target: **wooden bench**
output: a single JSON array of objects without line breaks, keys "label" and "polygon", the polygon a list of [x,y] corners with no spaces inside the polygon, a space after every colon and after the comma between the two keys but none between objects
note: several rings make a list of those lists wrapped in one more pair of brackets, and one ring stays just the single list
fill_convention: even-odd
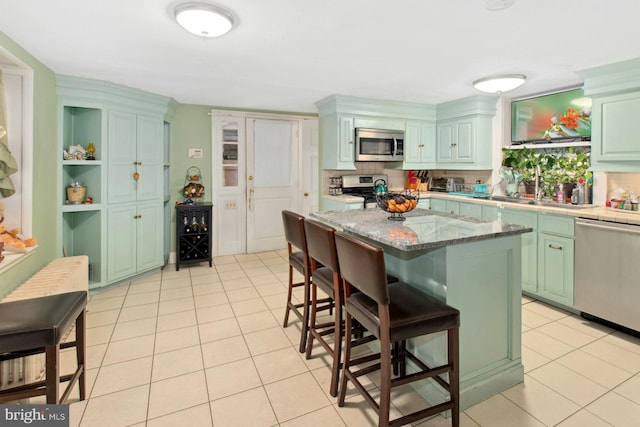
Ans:
[{"label": "wooden bench", "polygon": [[[0,305],[5,302],[15,301],[75,291],[88,291],[88,256],[73,256],[55,259],[35,274],[0,301]],[[0,363],[0,390],[21,385],[34,381],[43,376],[45,364],[43,353]]]}]

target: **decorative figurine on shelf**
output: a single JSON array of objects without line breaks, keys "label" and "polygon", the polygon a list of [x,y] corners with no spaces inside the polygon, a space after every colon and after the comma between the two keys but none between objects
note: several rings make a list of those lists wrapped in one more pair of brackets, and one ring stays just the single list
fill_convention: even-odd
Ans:
[{"label": "decorative figurine on shelf", "polygon": [[87,150],[88,155],[86,159],[89,160],[96,160],[94,154],[96,150],[93,142],[89,142],[88,146],[86,152]]},{"label": "decorative figurine on shelf", "polygon": [[87,197],[85,201],[85,204],[93,204],[93,200],[92,197]]},{"label": "decorative figurine on shelf", "polygon": [[74,145],[69,146],[68,154],[71,156],[71,159],[78,160],[84,160],[86,157],[87,152],[86,151],[80,144],[73,146]]}]

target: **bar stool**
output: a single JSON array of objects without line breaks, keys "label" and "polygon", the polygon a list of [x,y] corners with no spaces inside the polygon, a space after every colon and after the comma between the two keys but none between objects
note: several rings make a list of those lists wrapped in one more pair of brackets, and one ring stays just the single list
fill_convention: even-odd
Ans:
[{"label": "bar stool", "polygon": [[[344,282],[345,306],[345,337],[349,337],[354,318],[380,341],[380,353],[351,359],[352,339],[345,339],[344,359],[338,401],[338,406],[344,406],[347,380],[351,381],[379,416],[378,426],[394,426],[407,424],[451,409],[453,427],[459,426],[459,311],[434,299],[406,283],[400,282],[388,285],[386,278],[383,249],[341,232],[336,232],[335,236],[338,258]],[[391,388],[426,378],[433,378],[450,396],[448,401],[422,409],[393,420],[389,420]],[[406,349],[406,339],[434,333],[447,330],[447,364],[435,367],[429,367]],[[361,376],[380,369],[380,398],[378,403],[357,379]],[[414,363],[419,371],[406,375],[406,359]],[[399,377],[391,378],[392,363],[399,366]],[[376,364],[359,368],[355,365],[380,360]],[[351,292],[351,286],[355,287],[361,292]],[[448,382],[443,378],[442,374],[448,374]],[[392,343],[397,343],[393,352],[391,348]]]},{"label": "bar stool", "polygon": [[[331,396],[337,396],[343,331],[343,319],[342,310],[343,290],[334,237],[335,229],[317,221],[305,218],[304,225],[307,238],[308,251],[311,262],[312,275],[311,300],[311,308],[309,330],[306,348],[306,358],[310,359],[312,354],[313,340],[316,339],[333,358],[330,385],[330,392]],[[335,307],[333,321],[320,324],[316,323],[318,302],[317,298],[317,291],[318,287],[333,299]],[[324,337],[330,334],[335,334],[332,347]]]},{"label": "bar stool", "polygon": [[[311,279],[311,266],[310,259],[308,255],[307,242],[304,225],[304,216],[298,214],[287,210],[283,210],[282,215],[284,227],[285,237],[287,244],[289,264],[288,291],[283,327],[288,327],[289,315],[292,311],[302,322],[301,329],[302,327],[299,349],[301,353],[305,353],[309,322],[310,287]],[[304,294],[302,303],[296,303],[292,302],[292,298],[293,288],[304,286]],[[303,275],[303,282],[293,283],[293,273],[294,269]],[[331,303],[331,299],[327,298],[320,301],[322,303]],[[327,309],[330,307],[326,306],[321,309]],[[294,246],[297,250],[294,251]]]},{"label": "bar stool", "polygon": [[[45,380],[39,381],[0,391],[0,403],[8,402],[41,395],[46,395],[47,404],[63,404],[67,399],[74,385],[78,380],[80,400],[85,400],[85,368],[86,334],[85,327],[87,295],[85,291],[72,292],[10,302],[0,304],[0,361],[8,360],[41,353],[45,353]],[[60,376],[59,367],[59,358],[60,348],[75,347],[77,366],[73,374]],[[75,322],[75,341],[71,342],[61,343],[65,334]],[[59,383],[70,382],[60,398]]]},{"label": "bar stool", "polygon": [[[304,222],[308,252],[311,262],[312,275],[309,329],[306,347],[306,358],[310,359],[312,355],[313,340],[317,339],[322,346],[332,357],[332,373],[330,385],[330,392],[331,396],[337,396],[342,344],[344,334],[342,305],[343,307],[343,288],[335,243],[335,229],[318,221],[306,218]],[[333,322],[317,323],[317,312],[321,310],[318,306],[317,291],[318,287],[333,299],[335,308]],[[398,282],[397,277],[387,274],[388,283]],[[333,333],[333,346],[324,338]]]}]

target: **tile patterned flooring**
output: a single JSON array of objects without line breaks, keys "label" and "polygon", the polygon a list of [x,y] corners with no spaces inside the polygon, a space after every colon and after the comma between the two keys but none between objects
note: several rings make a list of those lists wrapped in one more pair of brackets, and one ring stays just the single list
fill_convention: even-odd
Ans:
[{"label": "tile patterned flooring", "polygon": [[[300,328],[297,319],[286,329],[281,328],[287,281],[286,251],[271,252],[215,258],[213,269],[204,264],[183,268],[177,273],[173,265],[135,281],[91,294],[88,308],[88,399],[78,403],[76,391],[70,406],[71,426],[99,427],[222,426],[374,426],[375,416],[354,389],[350,389],[346,406],[340,409],[327,392],[329,380],[329,357],[318,347],[310,361],[297,351]],[[460,424],[465,427],[562,426],[637,426],[640,419],[640,340],[587,321],[524,296],[523,301],[523,359],[526,373],[524,382],[464,411]],[[394,414],[409,410],[423,399],[408,387],[393,394]],[[418,425],[424,426],[449,426],[449,420],[437,416]],[[71,352],[63,356],[62,370],[72,362]],[[375,391],[377,387],[373,377],[368,386]]]}]

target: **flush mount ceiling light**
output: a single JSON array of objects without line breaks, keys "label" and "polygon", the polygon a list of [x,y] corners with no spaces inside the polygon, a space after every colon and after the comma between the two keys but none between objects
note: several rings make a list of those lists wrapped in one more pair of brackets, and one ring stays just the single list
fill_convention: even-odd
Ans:
[{"label": "flush mount ceiling light", "polygon": [[185,29],[195,35],[209,38],[222,36],[231,30],[233,25],[233,17],[231,13],[218,6],[212,4],[199,2],[187,2],[176,6],[174,10],[176,21]]},{"label": "flush mount ceiling light", "polygon": [[515,0],[487,0],[486,4],[486,8],[490,11],[495,11],[505,9],[513,5],[514,1]]},{"label": "flush mount ceiling light", "polygon": [[526,76],[521,74],[505,74],[503,75],[498,75],[484,78],[474,81],[473,84],[474,88],[483,92],[500,94],[514,89],[522,85],[526,81]]}]

